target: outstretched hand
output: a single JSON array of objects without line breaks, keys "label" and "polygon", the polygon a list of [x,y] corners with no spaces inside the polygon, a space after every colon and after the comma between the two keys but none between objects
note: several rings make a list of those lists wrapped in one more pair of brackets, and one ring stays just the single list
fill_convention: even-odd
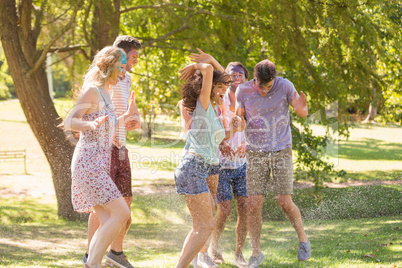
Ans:
[{"label": "outstretched hand", "polygon": [[187,80],[193,77],[196,70],[196,63],[194,63],[189,65],[188,65],[179,71],[179,76],[180,80]]},{"label": "outstretched hand", "polygon": [[189,57],[190,57],[192,62],[201,63],[207,63],[212,64],[212,63],[214,59],[212,56],[206,53],[205,53],[198,48],[196,48],[199,52],[201,54],[191,53]]},{"label": "outstretched hand", "polygon": [[135,107],[136,109],[135,99],[135,95],[134,91],[132,92],[131,93],[129,101],[131,102],[129,102],[128,113],[130,117],[132,117],[136,114],[136,110]]},{"label": "outstretched hand", "polygon": [[300,96],[298,96],[297,92],[294,92],[294,97],[292,103],[293,108],[296,110],[302,109],[307,106],[307,100],[306,96],[302,90],[300,93]]}]

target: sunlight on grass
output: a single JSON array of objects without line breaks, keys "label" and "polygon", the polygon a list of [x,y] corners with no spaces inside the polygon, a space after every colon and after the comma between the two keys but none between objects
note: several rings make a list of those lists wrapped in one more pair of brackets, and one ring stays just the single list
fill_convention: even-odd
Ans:
[{"label": "sunlight on grass", "polygon": [[[296,260],[298,246],[296,234],[288,221],[265,221],[262,227],[261,248],[266,257],[261,267],[372,267],[378,264],[388,267],[402,263],[402,232],[400,215],[370,219],[322,220],[304,220],[306,231],[312,244],[312,259],[303,263]],[[0,218],[0,267],[14,266],[19,267],[35,266],[40,267],[79,267],[82,255],[86,249],[86,222],[71,222],[57,219],[56,206],[39,203],[35,199],[10,197],[0,199],[0,215],[8,215]],[[173,267],[177,260],[184,240],[191,227],[191,220],[183,197],[178,195],[155,196],[135,196],[132,208],[133,224],[128,233],[125,243],[125,252],[136,267]],[[235,248],[235,233],[236,221],[231,217],[221,239],[223,255],[227,262],[219,267],[233,267],[233,256]],[[251,254],[251,246],[248,238],[244,250],[246,260]],[[19,218],[22,214],[26,216],[23,221]]]}]

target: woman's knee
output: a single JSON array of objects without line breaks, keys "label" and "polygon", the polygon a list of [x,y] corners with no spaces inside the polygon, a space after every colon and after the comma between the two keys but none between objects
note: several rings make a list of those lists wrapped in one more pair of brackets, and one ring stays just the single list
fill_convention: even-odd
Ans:
[{"label": "woman's knee", "polygon": [[222,217],[226,219],[227,218],[230,216],[231,210],[231,204],[230,199],[229,201],[225,201],[218,204],[218,213],[221,214]]},{"label": "woman's knee", "polygon": [[209,219],[211,220],[206,220],[202,222],[198,222],[193,224],[193,228],[195,232],[212,233],[215,227],[215,223],[213,219]]}]

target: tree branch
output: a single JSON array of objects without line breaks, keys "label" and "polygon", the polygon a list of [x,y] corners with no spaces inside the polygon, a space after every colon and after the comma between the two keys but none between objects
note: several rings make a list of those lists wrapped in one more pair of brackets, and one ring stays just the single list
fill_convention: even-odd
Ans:
[{"label": "tree branch", "polygon": [[78,10],[81,6],[82,0],[80,0],[78,4],[76,5],[70,20],[61,30],[46,46],[43,50],[40,56],[32,69],[28,71],[27,75],[29,76],[31,75],[39,69],[42,64],[45,60],[47,54],[51,48],[52,45],[66,32],[70,29],[75,20]]},{"label": "tree branch", "polygon": [[32,4],[32,0],[22,0],[24,1],[20,1],[20,27],[22,35],[23,38],[27,40],[29,37],[31,29],[31,24]]},{"label": "tree branch", "polygon": [[58,48],[50,48],[48,52],[51,53],[55,53],[66,52],[80,50],[84,47],[88,47],[88,45],[83,45],[80,44],[76,45],[70,46]]},{"label": "tree branch", "polygon": [[147,5],[141,5],[128,8],[124,9],[125,10],[120,10],[120,14],[129,12],[134,10],[143,9],[159,9],[169,7],[179,8],[184,9],[190,11],[194,11],[198,14],[212,15],[214,16],[232,20],[236,19],[236,16],[230,15],[226,15],[212,12],[207,10],[196,8],[174,3],[163,3],[165,4]]},{"label": "tree branch", "polygon": [[174,46],[165,46],[153,45],[148,46],[154,48],[170,49],[175,50],[179,50],[187,52],[196,52],[196,51],[183,48],[181,48]]},{"label": "tree branch", "polygon": [[182,26],[163,35],[155,39],[151,40],[144,44],[144,47],[150,46],[154,43],[167,38],[168,37],[174,34],[189,28],[188,24],[191,17],[197,14],[198,13],[190,13],[192,14],[188,14]]},{"label": "tree branch", "polygon": [[39,9],[35,19],[35,23],[33,31],[33,37],[36,41],[40,33],[41,27],[41,21],[42,21],[45,8],[48,2],[48,0],[43,0],[43,1],[40,8]]},{"label": "tree branch", "polygon": [[174,3],[162,3],[164,4],[148,5],[141,5],[128,8],[124,9],[125,10],[120,10],[120,14],[129,12],[133,10],[142,9],[158,9],[168,7],[174,7],[179,8],[192,9],[189,7]]},{"label": "tree branch", "polygon": [[[89,15],[92,4],[92,2],[94,1],[90,0],[88,7],[85,11],[85,17],[84,22],[82,27],[85,39],[92,51],[96,51],[96,47],[93,44],[88,35],[88,33],[86,27],[86,23],[84,23],[88,21],[88,19]],[[84,56],[88,57],[87,56],[84,50],[85,55],[84,53]]]}]

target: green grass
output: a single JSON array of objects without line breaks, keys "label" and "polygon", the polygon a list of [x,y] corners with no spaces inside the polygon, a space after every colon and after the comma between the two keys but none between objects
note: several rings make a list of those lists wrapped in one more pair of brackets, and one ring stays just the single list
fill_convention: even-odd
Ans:
[{"label": "green grass", "polygon": [[[297,249],[297,239],[294,231],[288,221],[265,221],[262,228],[261,248],[267,258],[260,267],[393,267],[393,265],[402,265],[402,221],[400,215],[386,217],[339,220],[304,220],[306,231],[312,244],[312,259],[306,262],[296,261]],[[56,206],[40,202],[35,198],[0,198],[0,267],[80,267],[80,260],[86,249],[86,222],[72,222],[56,219]],[[191,220],[182,195],[150,195],[148,196],[135,196],[132,208],[133,224],[128,233],[125,244],[125,252],[136,267],[174,267],[179,255],[183,241],[191,227]],[[235,267],[232,261],[235,242],[235,222],[231,217],[221,239],[223,255],[227,262],[219,267]],[[247,259],[252,253],[248,238],[243,252]],[[390,197],[384,195],[384,200]]]}]

